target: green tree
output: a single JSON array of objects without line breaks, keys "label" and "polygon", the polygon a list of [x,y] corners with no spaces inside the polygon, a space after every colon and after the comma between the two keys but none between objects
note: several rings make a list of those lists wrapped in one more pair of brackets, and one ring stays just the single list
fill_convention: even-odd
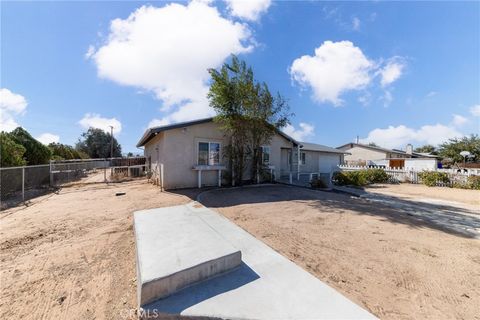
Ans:
[{"label": "green tree", "polygon": [[11,134],[2,131],[0,134],[0,166],[3,167],[22,166],[26,165],[26,161],[23,158],[26,150],[23,146],[19,144],[12,138]]},{"label": "green tree", "polygon": [[374,142],[369,142],[368,145],[369,146],[376,147],[380,147]]},{"label": "green tree", "polygon": [[420,153],[437,154],[437,152],[434,146],[428,144],[423,146],[415,148],[414,152]]},{"label": "green tree", "polygon": [[82,154],[75,149],[71,146],[65,144],[57,143],[50,143],[48,146],[51,151],[53,159],[66,160],[76,159],[80,159],[85,158],[85,154],[84,153]]},{"label": "green tree", "polygon": [[10,133],[11,137],[16,143],[21,145],[25,148],[25,152],[24,156],[26,160],[28,165],[47,164],[51,157],[51,153],[49,148],[38,141],[31,136],[24,128],[18,127]]},{"label": "green tree", "polygon": [[[110,147],[112,139],[111,133],[107,133],[100,129],[94,128],[89,128],[87,132],[83,133],[81,137],[77,143],[75,149],[80,152],[87,154],[91,158],[107,158],[111,157]],[[121,147],[117,140],[113,136],[113,157],[121,157]]]},{"label": "green tree", "polygon": [[267,144],[276,131],[289,123],[288,103],[278,94],[274,98],[265,83],[260,83],[255,80],[252,69],[233,55],[230,62],[224,63],[220,70],[210,69],[208,70],[212,78],[212,82],[208,95],[210,104],[215,110],[217,114],[215,121],[220,124],[222,129],[230,139],[230,143],[225,149],[225,154],[227,158],[232,180],[237,184],[241,184],[247,158],[252,159],[251,166],[252,178],[256,174],[261,163],[261,146]]},{"label": "green tree", "polygon": [[472,134],[472,135],[459,138],[450,139],[439,146],[438,151],[439,156],[450,159],[455,163],[459,162],[463,162],[463,158],[460,154],[460,152],[465,151],[469,151],[473,156],[472,158],[476,161],[480,161],[480,138],[477,134]]}]

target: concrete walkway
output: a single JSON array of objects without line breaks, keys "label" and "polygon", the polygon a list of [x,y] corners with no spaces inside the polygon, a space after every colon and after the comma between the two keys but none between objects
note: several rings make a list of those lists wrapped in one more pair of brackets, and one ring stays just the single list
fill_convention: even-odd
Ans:
[{"label": "concrete walkway", "polygon": [[[194,316],[216,317],[226,319],[374,319],[375,317],[337,292],[242,229],[219,214],[194,202],[188,205],[149,210],[151,229],[167,225],[172,230],[171,235],[182,234],[185,230],[171,219],[171,215],[194,216],[202,220],[209,228],[232,246],[242,252],[242,264],[235,269],[186,288],[170,296],[142,307],[151,314],[156,312]],[[175,261],[161,260],[155,263],[171,264]],[[202,237],[197,237],[195,242],[202,243]],[[141,234],[136,241],[142,241]],[[192,250],[195,250],[196,244],[192,244]]]},{"label": "concrete walkway", "polygon": [[134,215],[135,234],[137,254],[137,268],[138,300],[141,305],[166,297],[190,285],[238,267],[241,263],[241,252],[216,232],[212,232],[211,228],[192,212],[179,207],[183,214],[180,214],[173,208],[161,213],[162,224],[158,223],[157,210],[136,211]]}]

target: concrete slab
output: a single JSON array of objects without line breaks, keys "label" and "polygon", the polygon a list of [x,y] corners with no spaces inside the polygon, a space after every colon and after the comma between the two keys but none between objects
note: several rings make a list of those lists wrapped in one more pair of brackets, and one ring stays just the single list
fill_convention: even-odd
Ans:
[{"label": "concrete slab", "polygon": [[[239,268],[182,290],[168,297],[144,306],[145,311],[149,313],[161,313],[180,314],[186,316],[195,316],[216,317],[226,319],[374,319],[375,317],[337,292],[242,229],[219,214],[205,207],[196,207],[192,204],[186,205],[196,216],[207,224],[212,230],[220,235],[242,252],[242,263]],[[165,223],[161,214],[155,214],[152,223],[159,224]]]},{"label": "concrete slab", "polygon": [[223,238],[186,206],[178,206],[168,208],[139,211],[134,213],[134,223],[137,252],[137,274],[138,300],[141,305],[163,298],[177,291],[195,283],[225,272],[239,266],[241,262],[241,252]]}]

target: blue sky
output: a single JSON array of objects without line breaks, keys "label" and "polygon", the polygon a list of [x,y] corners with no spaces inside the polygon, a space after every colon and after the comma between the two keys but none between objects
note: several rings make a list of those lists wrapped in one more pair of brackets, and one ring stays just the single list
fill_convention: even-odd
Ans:
[{"label": "blue sky", "polygon": [[230,0],[226,1],[164,2],[1,2],[1,79],[0,124],[5,131],[19,124],[44,142],[57,141],[73,145],[88,125],[103,128],[113,125],[124,151],[140,152],[135,146],[146,127],[210,116],[212,112],[205,97],[208,86],[207,67],[219,67],[233,52],[253,67],[257,79],[267,82],[272,91],[278,91],[288,99],[294,116],[286,132],[301,140],[336,146],[353,141],[358,134],[362,142],[373,142],[388,147],[403,147],[407,142],[418,146],[427,143],[436,144],[450,137],[479,132],[480,96],[480,2],[389,2],[247,1]]}]

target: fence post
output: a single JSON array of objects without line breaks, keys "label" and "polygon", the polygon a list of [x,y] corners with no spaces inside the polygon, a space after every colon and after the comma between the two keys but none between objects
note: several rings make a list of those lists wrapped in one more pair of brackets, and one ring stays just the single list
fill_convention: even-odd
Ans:
[{"label": "fence post", "polygon": [[160,174],[161,186],[161,191],[164,191],[164,165],[162,162],[160,165],[160,172],[161,170]]},{"label": "fence post", "polygon": [[53,179],[52,164],[52,160],[49,161],[49,165],[50,181],[50,187],[54,186],[53,185]]},{"label": "fence post", "polygon": [[24,203],[25,199],[25,167],[22,167],[22,200]]}]

